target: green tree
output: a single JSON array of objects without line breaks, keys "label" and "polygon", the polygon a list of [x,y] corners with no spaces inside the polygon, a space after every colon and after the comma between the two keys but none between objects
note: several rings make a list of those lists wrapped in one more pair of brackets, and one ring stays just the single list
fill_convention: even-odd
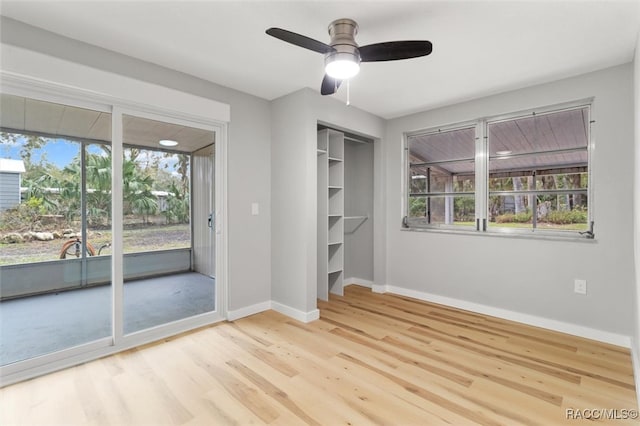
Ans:
[{"label": "green tree", "polygon": [[125,158],[123,165],[123,186],[124,210],[125,214],[130,214],[141,215],[145,224],[148,220],[148,215],[155,214],[158,210],[158,206],[156,198],[151,192],[153,185],[153,179],[151,175],[146,175],[141,170],[137,162]]},{"label": "green tree", "polygon": [[104,155],[93,153],[87,153],[85,160],[86,165],[87,187],[86,201],[88,214],[88,219],[92,224],[109,225],[111,217],[111,205],[112,201],[111,192],[112,173],[111,164],[111,151],[109,147],[105,145],[100,145]]}]

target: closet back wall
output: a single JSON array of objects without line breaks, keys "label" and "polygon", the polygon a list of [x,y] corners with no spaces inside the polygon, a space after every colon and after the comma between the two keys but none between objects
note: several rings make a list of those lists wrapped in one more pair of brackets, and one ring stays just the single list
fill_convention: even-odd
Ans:
[{"label": "closet back wall", "polygon": [[[345,284],[359,283],[349,279],[373,282],[373,221],[374,175],[373,171],[374,163],[373,143],[354,142],[346,139],[344,146],[345,166],[344,170],[345,192],[345,225],[344,229],[345,253],[344,263]],[[367,216],[367,220],[358,218],[348,219],[356,216]]]}]

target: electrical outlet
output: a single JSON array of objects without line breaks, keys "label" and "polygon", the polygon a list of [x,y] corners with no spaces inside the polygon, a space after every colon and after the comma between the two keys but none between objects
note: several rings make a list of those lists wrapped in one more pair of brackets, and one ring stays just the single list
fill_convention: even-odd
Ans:
[{"label": "electrical outlet", "polygon": [[587,281],[582,279],[575,279],[574,282],[574,292],[580,294],[586,295],[587,293]]}]

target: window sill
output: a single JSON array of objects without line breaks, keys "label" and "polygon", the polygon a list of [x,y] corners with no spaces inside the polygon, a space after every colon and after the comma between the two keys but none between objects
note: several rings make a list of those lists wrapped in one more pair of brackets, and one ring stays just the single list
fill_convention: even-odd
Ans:
[{"label": "window sill", "polygon": [[505,238],[512,238],[534,240],[541,240],[585,243],[594,244],[598,242],[596,238],[591,239],[579,235],[569,234],[564,235],[556,233],[541,231],[536,232],[530,231],[500,231],[496,230],[492,231],[477,231],[473,229],[434,228],[411,227],[407,228],[402,227],[400,230],[406,232],[420,232],[441,234],[464,235]]}]

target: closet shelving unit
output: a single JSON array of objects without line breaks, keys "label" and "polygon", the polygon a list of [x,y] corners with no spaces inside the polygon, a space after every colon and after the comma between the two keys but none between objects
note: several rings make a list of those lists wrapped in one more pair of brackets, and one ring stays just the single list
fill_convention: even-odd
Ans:
[{"label": "closet shelving unit", "polygon": [[344,264],[344,134],[332,129],[319,130],[317,135],[318,181],[318,274],[317,279],[318,299],[327,300],[329,292],[343,295]]}]

